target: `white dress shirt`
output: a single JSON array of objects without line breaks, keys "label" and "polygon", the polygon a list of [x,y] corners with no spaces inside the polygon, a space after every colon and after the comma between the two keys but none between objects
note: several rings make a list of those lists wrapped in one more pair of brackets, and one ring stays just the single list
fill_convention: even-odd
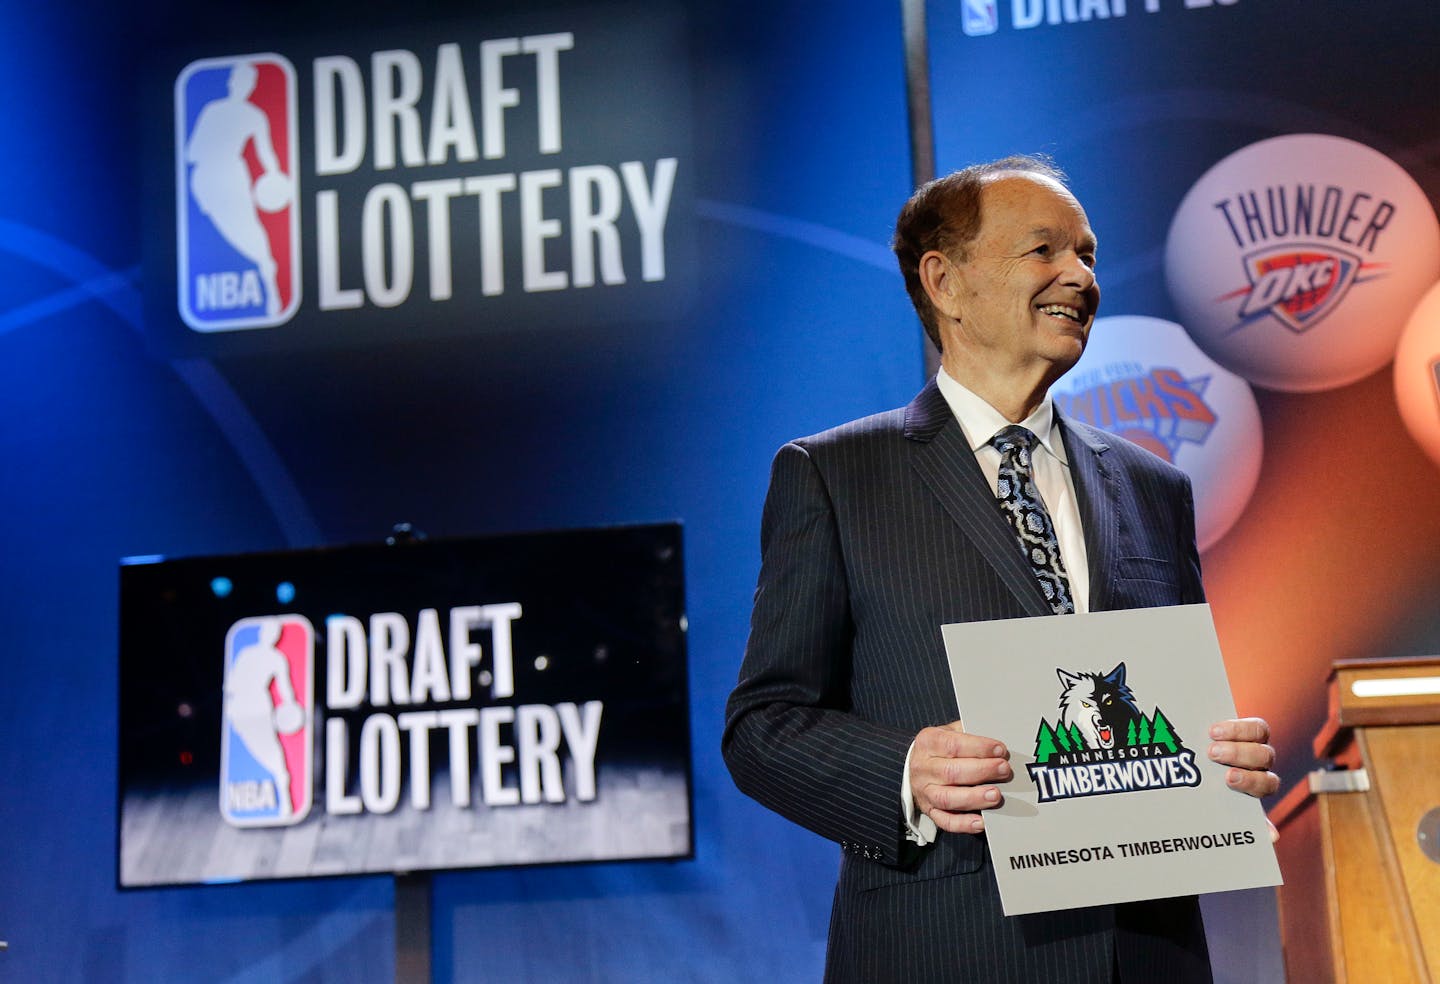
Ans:
[{"label": "white dress shirt", "polygon": [[[1089,588],[1087,557],[1074,483],[1060,430],[1055,423],[1052,399],[1047,395],[1038,408],[1020,424],[1036,435],[1039,443],[1032,452],[1032,470],[1037,488],[1053,521],[1076,613],[1088,612]],[[938,387],[955,416],[993,493],[997,484],[1001,455],[989,442],[994,435],[1012,423],[991,405],[948,375],[942,367],[936,377]],[[902,808],[907,818],[907,838],[919,844],[930,844],[938,833],[934,820],[918,811],[910,786],[908,753],[901,789]]]}]

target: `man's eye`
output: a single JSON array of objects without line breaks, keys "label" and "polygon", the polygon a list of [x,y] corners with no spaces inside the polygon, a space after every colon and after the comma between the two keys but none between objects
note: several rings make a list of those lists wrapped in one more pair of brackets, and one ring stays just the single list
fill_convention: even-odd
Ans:
[{"label": "man's eye", "polygon": [[1089,268],[1093,269],[1096,264],[1096,258],[1095,254],[1090,253],[1080,254],[1080,260]]},{"label": "man's eye", "polygon": [[1049,256],[1051,251],[1049,244],[1043,244],[1033,249],[1032,252],[1042,256]]}]

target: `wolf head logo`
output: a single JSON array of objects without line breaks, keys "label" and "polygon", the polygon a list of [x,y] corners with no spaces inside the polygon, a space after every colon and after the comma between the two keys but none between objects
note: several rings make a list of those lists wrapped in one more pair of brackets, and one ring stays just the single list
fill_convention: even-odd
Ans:
[{"label": "wolf head logo", "polygon": [[1184,746],[1170,721],[1157,706],[1151,716],[1142,715],[1126,682],[1126,668],[1123,662],[1105,674],[1056,670],[1063,689],[1059,701],[1060,714],[1054,726],[1042,718],[1036,733],[1035,761],[1025,765],[1042,803],[1080,797],[1199,785],[1202,777],[1194,762],[1195,753]]},{"label": "wolf head logo", "polygon": [[1125,663],[1121,663],[1104,675],[1093,673],[1073,673],[1063,669],[1056,669],[1062,688],[1059,704],[1061,727],[1076,726],[1090,747],[1110,749],[1125,741],[1129,726],[1142,718],[1130,688],[1125,683]]}]

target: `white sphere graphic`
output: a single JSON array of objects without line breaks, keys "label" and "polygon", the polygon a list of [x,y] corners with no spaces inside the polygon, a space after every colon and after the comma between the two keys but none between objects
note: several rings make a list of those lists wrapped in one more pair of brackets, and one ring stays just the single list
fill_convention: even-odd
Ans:
[{"label": "white sphere graphic", "polygon": [[1440,282],[1425,294],[1410,318],[1400,339],[1394,366],[1394,380],[1397,402],[1403,422],[1410,434],[1436,464],[1440,464]]},{"label": "white sphere graphic", "polygon": [[1242,148],[1211,167],[1186,194],[1171,223],[1165,251],[1166,284],[1183,323],[1205,353],[1254,384],[1283,391],[1308,392],[1340,387],[1377,371],[1392,360],[1399,334],[1420,296],[1440,275],[1440,224],[1423,190],[1399,165],[1367,145],[1325,134],[1300,134],[1272,138]]},{"label": "white sphere graphic", "polygon": [[1179,324],[1147,316],[1115,316],[1096,319],[1085,353],[1074,368],[1051,388],[1061,413],[1138,443],[1181,468],[1190,478],[1194,489],[1198,546],[1203,550],[1218,542],[1241,515],[1255,488],[1264,452],[1259,410],[1249,384],[1205,355]]}]

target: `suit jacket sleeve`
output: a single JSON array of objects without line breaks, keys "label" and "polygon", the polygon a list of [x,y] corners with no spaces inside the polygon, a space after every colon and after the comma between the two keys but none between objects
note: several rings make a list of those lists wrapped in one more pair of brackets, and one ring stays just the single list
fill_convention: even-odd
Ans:
[{"label": "suit jacket sleeve", "polygon": [[909,853],[898,799],[905,757],[914,734],[866,720],[852,713],[849,695],[853,625],[847,574],[834,509],[820,473],[805,447],[791,442],[775,458],[762,524],[762,563],[752,617],[751,633],[737,686],[729,699],[722,751],[739,788],[769,808],[861,856],[893,866]]}]

